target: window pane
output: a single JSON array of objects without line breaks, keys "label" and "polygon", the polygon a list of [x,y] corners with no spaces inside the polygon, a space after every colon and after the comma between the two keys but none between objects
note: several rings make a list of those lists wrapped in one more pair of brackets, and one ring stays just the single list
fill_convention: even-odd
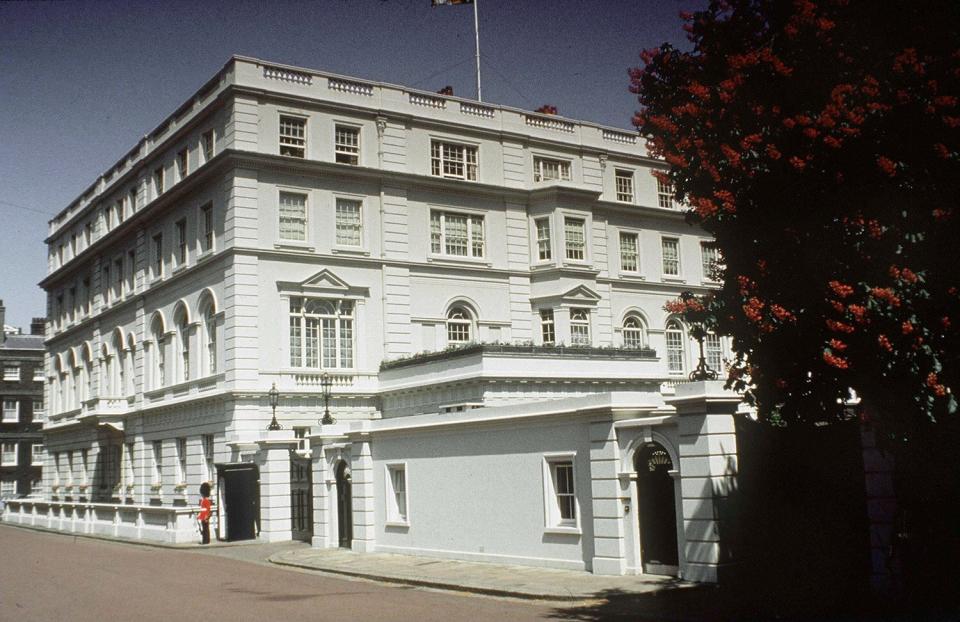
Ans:
[{"label": "window pane", "polygon": [[619,236],[620,240],[621,267],[621,271],[638,272],[638,234],[621,232]]},{"label": "window pane", "polygon": [[467,256],[467,217],[462,215],[452,214],[449,213],[445,215],[445,225],[444,229],[445,241],[445,251],[447,255],[463,256]]},{"label": "window pane", "polygon": [[536,219],[537,244],[538,254],[538,260],[549,260],[551,257],[551,246],[550,223],[548,218]]},{"label": "window pane", "polygon": [[361,205],[359,201],[348,200],[344,199],[337,199],[336,206],[336,226],[337,244],[347,246],[361,246]]},{"label": "window pane", "polygon": [[298,194],[281,192],[280,196],[279,205],[279,237],[287,240],[306,241],[306,196]]},{"label": "window pane", "polygon": [[674,276],[678,276],[680,272],[679,241],[673,238],[662,238],[662,245],[663,269],[663,275]]},{"label": "window pane", "polygon": [[585,221],[581,219],[565,218],[564,223],[565,246],[567,259],[577,260],[581,260],[585,259]]}]

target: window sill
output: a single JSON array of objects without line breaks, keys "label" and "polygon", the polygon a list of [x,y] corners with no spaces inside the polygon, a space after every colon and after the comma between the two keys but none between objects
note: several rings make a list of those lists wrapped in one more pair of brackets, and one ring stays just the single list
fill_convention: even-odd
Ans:
[{"label": "window sill", "polygon": [[214,251],[211,249],[204,251],[199,255],[197,256],[196,260],[198,264],[208,259],[214,255]]},{"label": "window sill", "polygon": [[433,263],[455,265],[478,266],[491,267],[492,263],[482,258],[477,258],[453,256],[439,255],[432,254],[427,256],[427,261]]},{"label": "window sill", "polygon": [[620,278],[629,280],[646,281],[646,276],[639,273],[626,271],[620,271],[619,274]]},{"label": "window sill", "polygon": [[274,242],[274,248],[284,250],[294,250],[315,252],[315,247],[307,243],[299,243],[295,241]]},{"label": "window sill", "polygon": [[685,284],[687,283],[686,279],[678,276],[672,276],[662,275],[662,281],[668,283],[672,283]]},{"label": "window sill", "polygon": [[575,526],[553,526],[553,527],[544,527],[544,534],[580,536],[582,533],[580,528]]},{"label": "window sill", "polygon": [[359,256],[370,256],[370,251],[365,250],[361,247],[335,247],[330,250],[334,254],[356,255]]},{"label": "window sill", "polygon": [[180,273],[184,271],[188,268],[188,264],[182,264],[177,266],[172,270],[172,274],[175,275]]},{"label": "window sill", "polygon": [[389,520],[384,523],[384,527],[407,529],[409,529],[410,525],[409,522],[399,521],[393,520]]}]

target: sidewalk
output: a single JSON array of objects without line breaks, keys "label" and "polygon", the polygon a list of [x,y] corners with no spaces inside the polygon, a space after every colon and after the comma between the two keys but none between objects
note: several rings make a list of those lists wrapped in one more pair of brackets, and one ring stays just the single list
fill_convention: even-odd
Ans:
[{"label": "sidewalk", "polygon": [[587,572],[474,562],[378,553],[357,553],[343,549],[300,548],[278,552],[268,558],[275,564],[374,580],[426,587],[519,598],[560,601],[579,601],[601,598],[613,592],[623,595],[636,595],[687,586],[673,578],[648,575],[630,576],[599,576]]}]

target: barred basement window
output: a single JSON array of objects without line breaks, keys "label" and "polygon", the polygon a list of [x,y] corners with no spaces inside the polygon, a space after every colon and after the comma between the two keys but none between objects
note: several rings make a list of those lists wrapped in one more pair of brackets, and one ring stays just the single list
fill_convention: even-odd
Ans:
[{"label": "barred basement window", "polygon": [[615,177],[616,195],[617,201],[628,202],[632,203],[634,199],[633,180],[633,172],[631,171],[617,169],[615,172]]},{"label": "barred basement window", "polygon": [[537,241],[538,259],[542,261],[551,259],[552,255],[550,222],[549,218],[537,218],[535,222]]},{"label": "barred basement window", "polygon": [[305,157],[305,148],[306,144],[305,129],[306,119],[286,116],[280,116],[279,125],[279,149],[280,155],[303,158]]},{"label": "barred basement window", "polygon": [[553,180],[571,181],[570,165],[570,161],[547,158],[534,157],[534,182]]},{"label": "barred basement window", "polygon": [[279,198],[279,238],[283,240],[306,241],[306,205],[307,199],[306,195],[281,191]]},{"label": "barred basement window", "polygon": [[441,177],[461,179],[473,181],[477,181],[478,152],[477,147],[436,141],[431,141],[431,169],[432,175]]},{"label": "barred basement window", "polygon": [[444,255],[466,257],[484,257],[484,221],[482,216],[440,211],[433,210],[431,214],[430,230],[431,234],[431,253],[437,255]]},{"label": "barred basement window", "polygon": [[581,261],[585,259],[586,252],[585,221],[579,218],[564,218],[564,227],[565,253],[566,259]]},{"label": "barred basement window", "polygon": [[636,273],[639,271],[638,238],[638,234],[627,232],[619,232],[620,254],[620,271]]},{"label": "barred basement window", "polygon": [[336,241],[337,245],[345,246],[360,247],[362,243],[361,201],[338,198],[336,201]]},{"label": "barred basement window", "polygon": [[318,368],[352,368],[354,364],[354,332],[353,325],[354,302],[349,300],[323,299],[292,297],[290,301],[290,366],[295,367]]},{"label": "barred basement window", "polygon": [[335,156],[336,162],[354,165],[358,165],[359,161],[359,128],[336,125],[335,130]]}]

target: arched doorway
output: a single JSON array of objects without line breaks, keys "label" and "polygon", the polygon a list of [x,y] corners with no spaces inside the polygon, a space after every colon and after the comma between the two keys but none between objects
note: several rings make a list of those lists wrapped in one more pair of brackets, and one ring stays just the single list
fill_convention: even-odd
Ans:
[{"label": "arched doorway", "polygon": [[341,460],[336,467],[336,479],[338,514],[339,546],[343,548],[351,548],[352,544],[352,486],[350,469],[346,461]]},{"label": "arched doorway", "polygon": [[644,573],[674,575],[678,574],[678,559],[677,532],[674,478],[669,474],[674,468],[673,462],[665,448],[657,442],[649,442],[637,451],[635,465],[637,472],[638,511],[641,550],[641,558]]}]

